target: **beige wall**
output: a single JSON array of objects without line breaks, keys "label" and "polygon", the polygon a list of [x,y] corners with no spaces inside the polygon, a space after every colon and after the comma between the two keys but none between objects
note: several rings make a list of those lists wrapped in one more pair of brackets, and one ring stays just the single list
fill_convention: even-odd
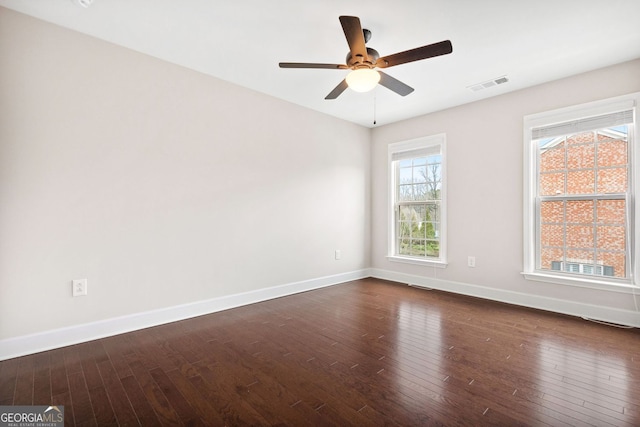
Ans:
[{"label": "beige wall", "polygon": [[[372,132],[372,268],[385,277],[396,278],[405,275],[428,279],[438,279],[444,288],[467,284],[477,285],[475,295],[498,298],[510,292],[518,293],[517,299],[524,302],[530,296],[553,300],[553,310],[561,310],[568,303],[635,311],[633,298],[629,292],[612,292],[524,280],[521,274],[523,267],[523,116],[640,91],[640,59],[630,62],[560,80],[378,128]],[[387,260],[387,147],[390,143],[446,132],[448,160],[448,268],[438,269],[395,263]],[[467,267],[467,256],[476,256],[476,268]],[[636,313],[635,323],[640,323]]]},{"label": "beige wall", "polygon": [[[223,296],[365,269],[369,263],[369,130],[177,66],[0,8],[0,291],[0,340]],[[88,278],[89,295],[71,298],[71,279]],[[342,260],[334,260],[334,249],[342,250]]]}]

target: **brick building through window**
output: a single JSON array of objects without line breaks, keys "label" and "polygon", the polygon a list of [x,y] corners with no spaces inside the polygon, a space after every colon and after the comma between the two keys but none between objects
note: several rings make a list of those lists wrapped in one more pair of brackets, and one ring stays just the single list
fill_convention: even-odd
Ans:
[{"label": "brick building through window", "polygon": [[627,257],[628,221],[629,154],[628,125],[621,125],[537,140],[538,156],[538,228],[536,237],[538,250],[538,269],[594,276],[610,276],[625,279],[628,275]]}]

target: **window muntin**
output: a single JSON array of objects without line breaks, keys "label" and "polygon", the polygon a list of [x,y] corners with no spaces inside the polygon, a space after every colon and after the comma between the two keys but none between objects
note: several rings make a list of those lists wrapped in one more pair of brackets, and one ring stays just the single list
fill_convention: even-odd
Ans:
[{"label": "window muntin", "polygon": [[392,259],[423,263],[433,262],[443,264],[445,260],[444,239],[444,135],[411,141],[391,144],[389,148],[391,192],[390,215],[389,255]]}]

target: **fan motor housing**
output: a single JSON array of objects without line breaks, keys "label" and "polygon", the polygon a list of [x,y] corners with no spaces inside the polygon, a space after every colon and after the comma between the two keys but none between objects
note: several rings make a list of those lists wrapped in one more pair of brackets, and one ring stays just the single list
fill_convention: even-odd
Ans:
[{"label": "fan motor housing", "polygon": [[367,47],[367,52],[368,58],[363,58],[359,56],[353,58],[350,52],[346,55],[346,62],[350,67],[354,67],[358,68],[359,67],[366,66],[369,68],[373,68],[375,63],[379,57],[379,53],[375,49]]}]

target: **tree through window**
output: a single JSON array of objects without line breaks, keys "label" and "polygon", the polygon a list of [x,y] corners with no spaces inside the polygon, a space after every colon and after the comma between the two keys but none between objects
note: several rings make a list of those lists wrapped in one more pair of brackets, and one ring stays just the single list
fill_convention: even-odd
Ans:
[{"label": "tree through window", "polygon": [[444,134],[429,138],[390,145],[390,163],[392,195],[392,220],[390,238],[390,256],[426,261],[444,262],[443,234],[444,230],[444,181],[443,154]]}]

